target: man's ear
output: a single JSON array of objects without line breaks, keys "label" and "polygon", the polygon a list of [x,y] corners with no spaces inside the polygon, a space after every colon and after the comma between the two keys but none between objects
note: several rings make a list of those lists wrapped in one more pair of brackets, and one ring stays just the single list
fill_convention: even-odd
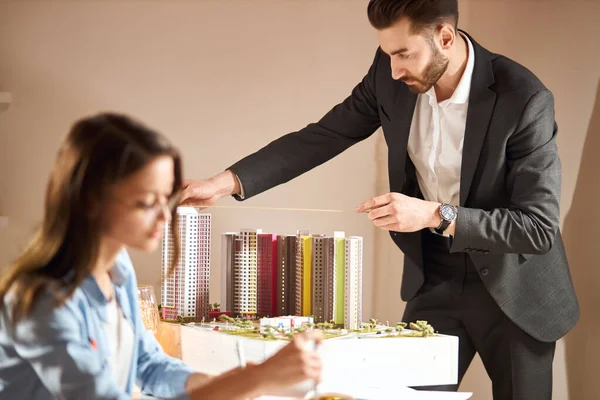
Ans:
[{"label": "man's ear", "polygon": [[455,41],[456,37],[456,32],[453,27],[449,24],[442,24],[438,29],[438,33],[440,41],[440,45],[442,49],[447,50],[451,48]]}]

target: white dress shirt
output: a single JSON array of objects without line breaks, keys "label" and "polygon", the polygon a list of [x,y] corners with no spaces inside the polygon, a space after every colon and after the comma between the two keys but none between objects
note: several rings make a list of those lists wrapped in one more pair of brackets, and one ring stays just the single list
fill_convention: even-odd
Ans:
[{"label": "white dress shirt", "polygon": [[467,37],[461,34],[468,44],[468,58],[466,68],[456,89],[450,98],[438,103],[434,87],[427,92],[418,96],[410,131],[407,151],[415,167],[419,185],[425,200],[451,204],[455,206],[459,206],[461,164],[468,105],[472,76],[475,62],[473,45]]}]

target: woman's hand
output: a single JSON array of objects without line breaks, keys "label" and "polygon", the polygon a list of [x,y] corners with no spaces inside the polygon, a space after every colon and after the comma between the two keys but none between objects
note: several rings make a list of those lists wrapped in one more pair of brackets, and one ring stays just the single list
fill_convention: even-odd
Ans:
[{"label": "woman's hand", "polygon": [[307,380],[319,381],[322,367],[320,359],[315,349],[317,344],[323,339],[320,332],[314,331],[297,334],[293,341],[284,347],[271,357],[259,365],[249,363],[243,368],[236,368],[218,376],[208,379],[206,383],[190,393],[190,400],[239,400],[253,398],[286,388]]},{"label": "woman's hand", "polygon": [[261,364],[256,367],[259,372],[260,380],[265,382],[265,387],[269,389],[276,389],[288,387],[307,380],[320,380],[322,366],[320,358],[316,350],[316,346],[322,339],[321,333],[317,331],[307,331],[296,335],[292,342],[287,345]]}]

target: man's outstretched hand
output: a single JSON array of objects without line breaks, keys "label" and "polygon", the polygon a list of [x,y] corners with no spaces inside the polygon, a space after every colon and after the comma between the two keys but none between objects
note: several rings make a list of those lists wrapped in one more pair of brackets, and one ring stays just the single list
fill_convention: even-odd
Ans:
[{"label": "man's outstretched hand", "polygon": [[438,226],[441,220],[438,210],[440,204],[411,197],[398,193],[389,193],[384,195],[373,198],[359,205],[355,210],[360,213],[367,213],[370,220],[378,227],[389,231],[406,232],[414,232],[429,227],[433,228]]},{"label": "man's outstretched hand", "polygon": [[214,205],[217,201],[224,197],[240,193],[240,187],[238,179],[231,171],[227,170],[209,179],[203,180],[188,180],[184,181],[181,201],[180,205],[185,206],[190,206],[204,208]]}]

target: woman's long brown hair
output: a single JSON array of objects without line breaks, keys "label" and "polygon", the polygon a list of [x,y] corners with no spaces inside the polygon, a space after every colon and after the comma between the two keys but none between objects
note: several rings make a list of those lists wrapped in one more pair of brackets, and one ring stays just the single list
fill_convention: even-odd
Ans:
[{"label": "woman's long brown hair", "polygon": [[[0,276],[0,309],[6,305],[5,298],[10,292],[10,310],[14,321],[29,316],[40,295],[49,291],[54,294],[57,301],[56,306],[62,305],[91,272],[97,260],[101,234],[100,222],[101,218],[100,205],[106,197],[108,188],[138,171],[158,156],[171,156],[174,161],[174,193],[182,188],[182,167],[179,152],[160,134],[123,115],[113,114],[99,114],[76,122],[61,145],[47,185],[43,220],[26,249],[21,254]],[[175,258],[179,253],[176,212],[173,211],[170,235],[174,236]],[[177,262],[174,258],[171,267]]]}]

